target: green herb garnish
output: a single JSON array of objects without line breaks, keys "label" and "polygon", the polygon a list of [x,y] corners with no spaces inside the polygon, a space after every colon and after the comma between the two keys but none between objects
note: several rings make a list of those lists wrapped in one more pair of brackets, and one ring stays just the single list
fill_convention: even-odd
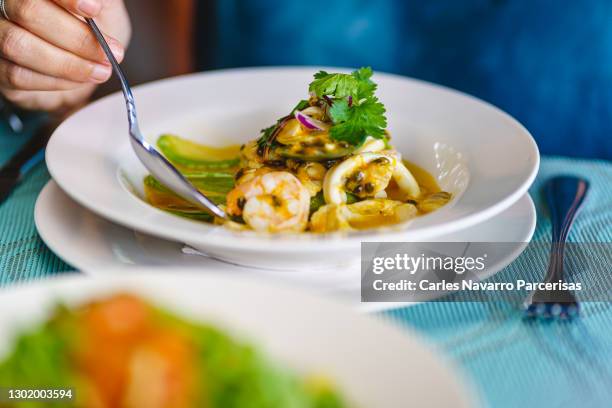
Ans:
[{"label": "green herb garnish", "polygon": [[329,132],[331,139],[346,142],[353,146],[358,146],[362,144],[367,136],[384,139],[387,122],[384,105],[374,96],[377,86],[371,79],[373,72],[370,67],[363,67],[350,74],[319,72],[314,75],[314,79],[309,86],[311,97],[310,101],[303,100],[287,115],[278,120],[274,125],[262,130],[262,135],[258,141],[259,147],[262,152],[275,144],[275,137],[286,121],[292,117],[296,110],[301,110],[311,105],[316,105],[327,108],[328,121],[333,122]]},{"label": "green herb garnish", "polygon": [[370,67],[363,67],[351,74],[335,73],[328,73],[324,71],[320,71],[314,75],[315,80],[309,85],[309,91],[319,97],[327,96],[338,99],[349,97],[356,99],[366,98],[374,95],[377,86],[371,79],[373,72]]},{"label": "green herb garnish", "polygon": [[315,74],[315,80],[311,83],[309,88],[310,92],[320,98],[327,97],[325,101],[330,101],[329,114],[334,125],[330,128],[330,137],[335,140],[348,142],[353,145],[360,145],[368,135],[377,138],[384,138],[387,121],[385,114],[385,107],[374,95],[377,85],[370,79],[373,73],[371,68],[364,67],[350,74],[342,74],[338,73],[332,74],[322,71]]},{"label": "green herb garnish", "polygon": [[348,142],[353,145],[360,145],[368,135],[382,140],[385,136],[385,129],[387,125],[384,105],[380,103],[376,97],[372,96],[368,98],[363,98],[359,104],[354,104],[350,108],[346,100],[335,101],[330,110],[330,115],[334,123],[330,131],[331,138],[336,140]]}]

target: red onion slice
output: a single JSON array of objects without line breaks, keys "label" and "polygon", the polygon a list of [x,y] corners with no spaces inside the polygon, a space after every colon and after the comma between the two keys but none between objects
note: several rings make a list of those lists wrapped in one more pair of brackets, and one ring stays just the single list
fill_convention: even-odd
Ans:
[{"label": "red onion slice", "polygon": [[321,121],[315,119],[299,111],[295,111],[295,118],[306,128],[310,130],[318,130],[320,131],[327,130],[329,126]]},{"label": "red onion slice", "polygon": [[323,117],[324,113],[324,111],[320,108],[316,106],[311,106],[302,110],[301,113],[305,115],[309,116],[314,119],[319,119],[319,120]]}]

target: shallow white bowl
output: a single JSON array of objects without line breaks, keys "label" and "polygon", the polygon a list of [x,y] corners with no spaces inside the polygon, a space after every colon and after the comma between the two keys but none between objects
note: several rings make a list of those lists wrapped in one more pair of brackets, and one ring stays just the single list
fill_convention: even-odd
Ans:
[{"label": "shallow white bowl", "polygon": [[217,275],[205,275],[173,269],[158,273],[138,273],[133,269],[128,272],[124,270],[108,271],[106,279],[86,278],[77,276],[57,278],[9,291],[0,291],[0,360],[10,348],[15,335],[43,319],[57,301],[75,304],[120,291],[139,294],[186,317],[215,325],[242,339],[260,346],[266,352],[299,372],[318,374],[322,373],[333,379],[349,400],[361,407],[390,407],[417,406],[440,407],[473,407],[477,401],[459,374],[407,330],[403,332],[391,326],[351,311],[348,307],[289,288],[265,284],[244,278],[239,280]]},{"label": "shallow white bowl", "polygon": [[[309,234],[265,236],[251,232],[236,232],[174,216],[152,207],[142,200],[142,179],[146,173],[130,149],[124,103],[120,94],[114,94],[87,107],[74,115],[57,129],[47,148],[47,163],[54,180],[76,201],[105,218],[139,231],[171,240],[185,242],[216,257],[237,263],[268,267],[275,267],[298,263],[331,263],[358,256],[361,241],[421,241],[465,228],[490,218],[512,205],[527,191],[537,172],[539,161],[537,146],[529,134],[518,122],[494,107],[472,97],[438,86],[394,75],[376,74],[374,79],[379,85],[378,95],[387,106],[392,142],[404,156],[432,173],[443,188],[455,195],[450,204],[442,209],[403,225],[361,232],[323,235]],[[215,145],[241,143],[259,136],[259,130],[272,123],[304,96],[315,68],[260,68],[211,72],[170,79],[138,87],[135,93],[143,132],[153,143],[161,133],[170,132],[202,142]]]}]

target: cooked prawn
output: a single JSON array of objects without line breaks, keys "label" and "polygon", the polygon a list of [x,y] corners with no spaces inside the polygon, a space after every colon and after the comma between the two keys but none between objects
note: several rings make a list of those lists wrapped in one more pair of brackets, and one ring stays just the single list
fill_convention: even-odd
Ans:
[{"label": "cooked prawn", "polygon": [[285,171],[276,171],[257,176],[251,180],[235,187],[227,196],[227,213],[232,216],[242,216],[244,220],[252,229],[262,232],[279,232],[283,231],[296,232],[303,231],[306,227],[309,215],[310,195],[308,191],[293,174]]}]

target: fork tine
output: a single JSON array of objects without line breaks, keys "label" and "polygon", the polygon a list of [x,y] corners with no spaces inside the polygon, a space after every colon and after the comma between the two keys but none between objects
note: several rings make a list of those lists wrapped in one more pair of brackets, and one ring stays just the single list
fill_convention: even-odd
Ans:
[{"label": "fork tine", "polygon": [[576,302],[560,303],[562,302],[534,302],[525,305],[525,317],[531,319],[535,318],[548,319],[571,320],[579,315],[579,304]]}]

